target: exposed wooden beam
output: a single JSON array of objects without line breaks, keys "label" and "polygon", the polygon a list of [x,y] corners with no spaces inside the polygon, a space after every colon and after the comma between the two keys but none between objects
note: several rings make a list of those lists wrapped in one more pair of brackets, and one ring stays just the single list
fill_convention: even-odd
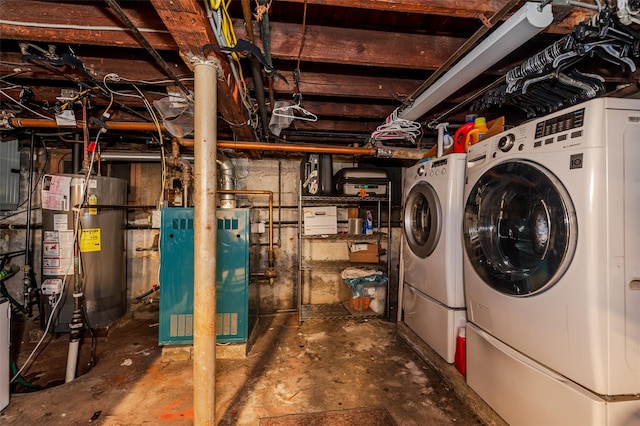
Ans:
[{"label": "exposed wooden beam", "polygon": [[[2,0],[2,18],[4,22],[0,24],[0,33],[3,39],[12,40],[37,41],[49,43],[74,44],[140,48],[140,44],[132,34],[102,1],[82,2],[48,2],[28,0]],[[121,3],[129,17],[144,34],[148,41],[158,50],[177,50],[177,45],[156,14],[146,12],[142,9],[128,8],[126,2]]]},{"label": "exposed wooden beam", "polygon": [[[4,39],[65,43],[138,48],[139,44],[135,38],[118,20],[103,2],[98,1],[73,3],[26,0],[2,0],[3,21],[15,23],[0,23],[0,33]],[[447,0],[356,0],[352,1],[338,0],[308,0],[310,4],[351,7],[384,11],[389,10],[401,12],[461,17],[476,17],[480,14],[489,16],[500,8],[505,1],[487,1],[477,0],[461,4]],[[145,9],[127,7],[127,1],[121,5],[138,28],[151,30],[143,34],[157,50],[174,50],[178,47],[156,14],[145,13]],[[554,33],[565,33],[578,23],[593,15],[592,11],[576,8],[561,22],[550,27],[547,31]],[[305,0],[278,0],[300,3]],[[45,7],[43,13],[34,14],[34,11],[42,11]],[[114,31],[106,30],[113,27]]]},{"label": "exposed wooden beam", "polygon": [[[423,81],[397,78],[379,77],[368,77],[358,76],[355,80],[353,76],[345,75],[306,72],[302,71],[300,78],[299,87],[302,94],[360,98],[390,99],[401,101],[405,96],[409,96]],[[291,94],[295,93],[295,86],[291,83],[287,85],[279,79],[274,79],[274,90],[278,93]]]},{"label": "exposed wooden beam", "polygon": [[303,101],[304,108],[319,117],[331,117],[354,118],[367,118],[384,120],[393,110],[396,106],[374,104],[352,103],[326,102],[318,101]]},{"label": "exposed wooden beam", "polygon": [[[0,34],[5,39],[139,48],[139,43],[102,2],[75,3],[9,0],[3,0],[3,19],[16,24],[0,23]],[[395,33],[309,26],[305,40],[304,59],[317,62],[342,63],[410,68],[436,69],[463,41],[441,36],[429,36]],[[409,2],[385,0],[348,2],[336,0],[325,1],[316,0],[311,3],[382,10],[390,9],[409,12],[438,14],[452,16],[474,16],[485,11],[492,11],[504,2],[487,2],[477,1],[451,7],[451,2],[447,0],[432,1],[414,0]],[[200,3],[194,0],[180,0],[185,7],[178,9],[171,17],[174,22],[172,33],[178,32],[183,40],[197,42],[191,48],[195,53],[199,52],[198,33],[206,32],[208,23],[197,16],[203,13]],[[156,14],[143,13],[138,9],[126,8],[126,13],[138,27],[153,30],[143,34],[157,50],[177,50],[177,45]],[[301,34],[301,25],[272,22],[273,57],[293,59],[297,58]],[[589,15],[589,11],[577,10],[557,26],[562,33]],[[237,19],[234,26],[240,37],[247,38],[243,20]],[[45,3],[47,8],[46,13],[34,15],[32,11],[42,9]],[[73,26],[78,28],[47,28],[48,25]],[[93,29],[100,27],[120,29],[116,31]],[[27,26],[30,22],[39,26]]]},{"label": "exposed wooden beam", "polygon": [[[508,0],[472,0],[463,2],[448,0],[306,0],[309,5],[330,6],[350,8],[356,8],[380,11],[399,12],[462,18],[488,18],[501,9]],[[562,21],[550,26],[546,31],[552,33],[564,33],[578,23],[594,15],[594,11],[578,8],[574,8]],[[278,2],[299,3],[304,3],[304,0],[278,0]]]},{"label": "exposed wooden beam", "polygon": [[[307,25],[302,56],[303,61],[414,69],[436,69],[465,41],[461,38],[397,33],[384,33],[377,31],[342,28],[313,26]],[[302,39],[302,25],[272,22],[270,26],[271,38],[271,53],[273,58],[293,60],[297,59]],[[247,38],[243,20],[234,20],[234,29],[239,38]],[[262,48],[261,42],[256,43]]]},{"label": "exposed wooden beam", "polygon": [[[150,80],[165,80],[167,77],[161,69],[155,64],[148,61],[123,54],[117,58],[110,57],[80,56],[78,57],[84,64],[89,73],[96,79],[101,80],[106,74],[114,72],[120,76],[128,79],[149,81]],[[4,61],[19,64],[18,68],[29,70],[21,74],[20,77],[27,78],[44,78],[54,80],[60,80],[65,78],[55,73],[52,73],[50,69],[31,62],[21,63],[22,54],[14,52],[0,51],[0,59]],[[174,72],[180,76],[192,78],[192,72],[182,61],[178,62],[167,60],[166,62],[174,68]],[[12,66],[7,69],[8,73],[17,66]]]},{"label": "exposed wooden beam", "polygon": [[348,121],[326,120],[319,120],[315,122],[303,121],[299,120],[295,120],[289,127],[289,129],[329,132],[344,132],[367,133],[371,133],[374,129],[382,123],[378,121]]},{"label": "exposed wooden beam", "polygon": [[[194,0],[151,0],[151,3],[158,13],[167,28],[171,33],[179,48],[181,56],[188,66],[192,66],[191,60],[196,57],[202,58],[201,47],[207,44],[215,44],[216,42],[204,12],[202,3]],[[246,118],[240,97],[241,93],[234,80],[230,78],[231,72],[225,57],[221,56],[221,61],[223,77],[218,79],[218,109],[228,122],[235,123],[246,123]],[[255,139],[254,131],[246,124],[234,127],[239,139],[244,140],[251,140]]]},{"label": "exposed wooden beam", "polygon": [[[460,17],[476,17],[480,14],[487,14],[494,13],[502,7],[506,2],[505,0],[476,0],[466,1],[462,3],[449,0],[307,0],[308,5],[320,5],[367,9],[371,10],[401,12],[422,14],[441,15]],[[300,3],[304,3],[306,0],[278,0],[281,2]]]}]

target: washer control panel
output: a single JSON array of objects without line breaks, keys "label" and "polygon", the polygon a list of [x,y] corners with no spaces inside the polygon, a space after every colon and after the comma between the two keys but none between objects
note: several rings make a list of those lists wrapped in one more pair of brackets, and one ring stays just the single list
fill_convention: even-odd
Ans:
[{"label": "washer control panel", "polygon": [[514,145],[515,140],[516,138],[514,134],[512,133],[508,133],[500,138],[498,141],[498,149],[499,149],[504,152],[508,152]]},{"label": "washer control panel", "polygon": [[416,172],[418,176],[437,176],[446,174],[447,170],[446,166],[448,162],[448,158],[440,158],[442,159],[431,160],[426,162],[422,164],[418,167]]}]

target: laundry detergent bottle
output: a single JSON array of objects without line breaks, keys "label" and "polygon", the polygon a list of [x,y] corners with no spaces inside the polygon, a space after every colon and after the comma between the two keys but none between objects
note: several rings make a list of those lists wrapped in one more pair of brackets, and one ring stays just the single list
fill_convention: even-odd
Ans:
[{"label": "laundry detergent bottle", "polygon": [[467,133],[465,139],[465,151],[467,151],[469,146],[474,144],[480,141],[488,131],[486,124],[486,117],[477,117],[474,121],[474,128]]},{"label": "laundry detergent bottle", "polygon": [[471,114],[473,115],[467,115],[465,119],[465,124],[459,127],[454,134],[453,143],[454,147],[453,152],[456,153],[466,153],[468,146],[465,146],[467,135],[470,131],[474,129],[475,125],[475,118],[478,116]]}]

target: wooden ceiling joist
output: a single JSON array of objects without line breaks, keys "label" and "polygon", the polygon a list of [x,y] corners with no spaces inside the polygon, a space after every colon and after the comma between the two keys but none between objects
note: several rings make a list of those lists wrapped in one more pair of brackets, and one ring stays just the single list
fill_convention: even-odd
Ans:
[{"label": "wooden ceiling joist", "polygon": [[[178,45],[182,57],[186,64],[191,67],[193,58],[199,57],[203,59],[201,48],[207,44],[216,44],[215,38],[212,33],[201,5],[191,0],[150,0],[153,6]],[[223,77],[218,79],[218,110],[228,122],[239,124],[233,127],[239,139],[244,140],[255,140],[254,131],[248,126],[245,111],[240,98],[241,92],[232,78],[227,78],[231,73],[229,65],[223,58],[221,62]]]}]

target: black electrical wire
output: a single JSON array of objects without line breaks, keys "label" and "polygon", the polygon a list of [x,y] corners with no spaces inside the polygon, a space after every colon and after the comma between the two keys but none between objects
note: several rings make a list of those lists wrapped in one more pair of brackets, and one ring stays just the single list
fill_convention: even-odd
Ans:
[{"label": "black electrical wire", "polygon": [[[71,75],[61,71],[52,65],[45,62],[37,61],[37,65],[59,74],[67,79],[72,81],[76,83],[80,86],[86,89],[98,88],[103,95],[110,95],[110,92],[105,88],[100,85],[96,80],[93,79],[90,81],[96,85],[92,86],[83,81],[80,80]],[[149,119],[137,111],[130,107],[118,101],[114,101],[118,106],[132,115],[144,120]],[[34,61],[34,58],[30,58],[31,61]]]},{"label": "black electrical wire", "polygon": [[188,88],[184,85],[170,67],[159,54],[155,48],[149,43],[141,32],[137,28],[133,22],[129,18],[124,11],[118,4],[116,0],[106,0],[106,2],[114,11],[122,22],[127,26],[142,45],[151,55],[161,67],[174,81],[181,89],[190,100],[191,96],[191,93]]}]

